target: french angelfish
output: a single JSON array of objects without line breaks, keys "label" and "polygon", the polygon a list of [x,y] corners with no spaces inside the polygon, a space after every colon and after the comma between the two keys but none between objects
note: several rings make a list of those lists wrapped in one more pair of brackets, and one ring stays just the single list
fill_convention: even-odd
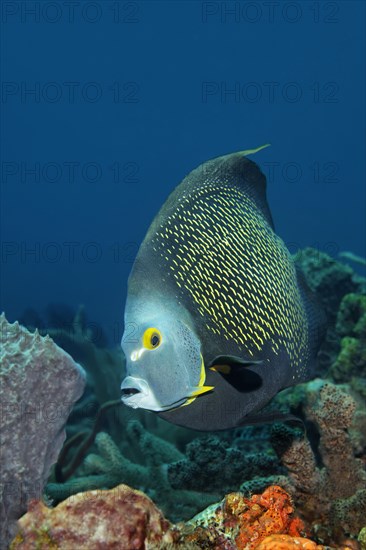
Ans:
[{"label": "french angelfish", "polygon": [[122,345],[126,358],[126,377],[121,384],[122,400],[127,406],[154,411],[167,421],[197,430],[223,430],[245,424],[282,389],[310,379],[323,331],[322,315],[283,241],[276,235],[266,197],[266,179],[258,166],[245,156],[260,149],[238,152],[209,160],[191,172],[170,195],[153,221],[140,247],[129,278]]}]

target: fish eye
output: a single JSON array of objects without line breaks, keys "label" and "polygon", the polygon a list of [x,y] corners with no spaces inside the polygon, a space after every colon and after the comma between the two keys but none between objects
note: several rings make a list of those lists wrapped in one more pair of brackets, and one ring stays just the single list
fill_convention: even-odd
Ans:
[{"label": "fish eye", "polygon": [[143,339],[143,346],[148,349],[150,350],[155,349],[161,344],[162,338],[160,331],[156,328],[149,328],[144,332]]},{"label": "fish eye", "polygon": [[151,344],[153,347],[157,347],[159,345],[160,341],[159,335],[155,334],[151,336]]}]

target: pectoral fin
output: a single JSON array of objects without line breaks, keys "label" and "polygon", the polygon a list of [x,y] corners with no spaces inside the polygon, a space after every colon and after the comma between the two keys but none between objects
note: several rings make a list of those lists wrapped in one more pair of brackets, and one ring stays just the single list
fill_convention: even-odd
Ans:
[{"label": "pectoral fin", "polygon": [[191,388],[190,398],[191,397],[196,397],[205,393],[213,390],[214,388],[214,386],[199,386]]},{"label": "pectoral fin", "polygon": [[230,355],[221,355],[214,358],[211,362],[209,368],[212,370],[226,374],[230,373],[231,368],[245,367],[249,367],[262,364],[264,362],[260,360],[256,361],[251,360],[247,360],[238,356]]},{"label": "pectoral fin", "polygon": [[221,373],[222,374],[230,374],[231,370],[231,366],[229,365],[215,365],[211,367],[210,368],[209,366],[210,370]]},{"label": "pectoral fin", "polygon": [[237,356],[227,355],[215,357],[209,368],[224,378],[226,382],[235,387],[239,391],[244,393],[252,391],[259,388],[262,384],[262,373],[256,371],[256,367],[262,365],[264,361],[258,360],[259,361],[247,360]]}]

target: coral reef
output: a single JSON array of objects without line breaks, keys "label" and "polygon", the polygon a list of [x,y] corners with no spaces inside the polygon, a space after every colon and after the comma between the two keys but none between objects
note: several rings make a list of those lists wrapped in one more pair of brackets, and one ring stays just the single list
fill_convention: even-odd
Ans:
[{"label": "coral reef", "polygon": [[361,550],[366,550],[366,527],[363,527],[360,532],[358,538],[359,543],[360,541]]},{"label": "coral reef", "polygon": [[293,543],[293,537],[300,537],[306,533],[302,520],[294,515],[294,508],[290,496],[280,486],[270,486],[261,494],[254,495],[250,498],[246,498],[240,493],[229,493],[220,504],[212,506],[191,520],[185,528],[185,539],[197,543],[200,547],[233,549],[242,550],[250,550],[258,548],[261,543],[263,548],[274,548],[272,536],[283,534],[290,535],[290,539]]},{"label": "coral reef", "polygon": [[168,466],[169,481],[174,489],[193,489],[202,491],[229,492],[237,489],[243,481],[259,476],[267,476],[277,473],[279,469],[277,456],[272,452],[249,453],[237,448],[233,447],[216,435],[195,439],[187,445],[184,458]]},{"label": "coral reef", "polygon": [[76,478],[72,478],[68,481],[64,483],[49,483],[46,487],[46,496],[56,503],[69,497],[73,494],[83,491],[87,491],[92,487],[95,489],[110,489],[128,480],[131,485],[137,486],[144,490],[148,486],[149,472],[147,468],[141,465],[132,462],[122,455],[119,449],[110,436],[104,432],[100,432],[96,438],[96,445],[98,454],[92,453],[88,454],[81,468],[83,475]]},{"label": "coral reef", "polygon": [[146,431],[137,420],[128,421],[127,430],[128,444],[133,445],[139,450],[134,454],[139,457],[142,463],[130,460],[126,457],[108,434],[101,431],[96,438],[96,453],[89,454],[80,468],[77,476],[64,483],[49,483],[46,488],[46,495],[52,500],[57,502],[66,498],[75,493],[93,488],[112,488],[121,483],[129,483],[134,487],[144,491],[155,501],[172,520],[187,519],[203,507],[213,502],[219,498],[221,493],[177,489],[173,491],[167,475],[167,465],[182,459],[183,455],[170,443]]},{"label": "coral reef", "polygon": [[304,525],[301,519],[296,516],[290,496],[279,486],[270,486],[262,494],[254,495],[249,499],[238,493],[232,493],[226,496],[223,501],[210,507],[188,522],[175,525],[166,520],[160,511],[146,495],[125,485],[120,485],[111,490],[80,493],[64,501],[55,508],[48,508],[40,501],[32,501],[29,505],[29,510],[19,521],[19,532],[10,546],[10,550],[41,548],[64,550],[75,548],[82,550],[98,550],[102,548],[125,550],[143,550],[147,548],[161,550],[210,548],[218,550],[290,550],[294,549],[313,550],[325,549],[305,537]]},{"label": "coral reef", "polygon": [[[118,483],[128,483],[147,492],[164,510],[172,521],[185,519],[196,512],[200,502],[212,502],[215,494],[219,497],[238,488],[246,495],[261,492],[271,484],[279,485],[292,495],[300,512],[320,541],[343,541],[348,534],[356,537],[362,525],[364,472],[366,449],[366,411],[361,399],[366,393],[365,377],[356,373],[364,366],[364,297],[359,293],[364,282],[348,267],[318,251],[306,249],[298,259],[310,285],[320,298],[328,314],[329,322],[328,337],[321,354],[320,371],[333,373],[338,382],[348,381],[359,394],[354,394],[355,404],[351,398],[349,387],[337,388],[335,396],[331,397],[331,390],[320,381],[304,384],[285,391],[276,400],[281,409],[283,404],[306,423],[306,434],[297,435],[293,430],[283,425],[275,425],[271,439],[274,449],[270,446],[270,430],[268,426],[255,426],[203,437],[187,436],[186,450],[177,442],[182,430],[174,428],[170,437],[161,430],[155,448],[147,458],[146,450],[142,450],[140,436],[131,437],[131,426],[139,426],[137,432],[157,437],[143,419],[143,424],[136,424],[128,418],[121,422],[120,438],[108,439],[120,455],[114,463],[121,466],[114,469],[109,459],[98,470],[96,457],[103,458],[102,441],[105,435],[97,438],[97,445],[73,478],[66,483],[64,496],[62,485],[51,485],[49,494],[57,500],[57,490],[62,498],[80,489],[79,479],[84,489],[103,486],[103,476],[107,474],[109,488]],[[181,451],[174,460],[167,455],[154,463],[151,459],[167,438]],[[347,360],[342,356],[343,338],[353,338],[353,347],[347,346]],[[189,495],[192,489],[196,501],[178,508],[176,504],[185,502],[185,498],[177,495]],[[346,421],[346,427],[339,428],[332,440],[329,426],[335,426],[342,420]],[[327,422],[322,424],[320,410],[324,413]],[[362,357],[355,362],[356,352]]]},{"label": "coral reef", "polygon": [[125,485],[120,485],[109,491],[91,491],[78,494],[66,500],[53,509],[46,507],[41,501],[31,501],[29,511],[19,521],[19,532],[10,546],[10,550],[16,550],[36,548],[68,550],[75,548],[82,550],[97,550],[103,548],[122,550],[142,550],[156,543],[163,542],[169,543],[174,541],[174,534],[170,529],[170,524],[162,515],[160,511],[148,497],[139,491],[134,490]]},{"label": "coral reef", "polygon": [[[238,548],[319,550],[325,548],[366,550],[366,300],[366,282],[349,267],[316,250],[306,249],[297,255],[297,261],[304,271],[308,283],[318,296],[327,314],[329,323],[326,340],[321,350],[316,373],[322,378],[281,392],[272,405],[276,409],[284,407],[303,421],[303,430],[295,429],[289,424],[257,425],[205,436],[164,422],[151,413],[131,410],[119,405],[119,387],[125,365],[120,351],[103,349],[95,346],[95,335],[89,329],[82,308],[73,316],[70,311],[51,311],[53,328],[47,330],[59,345],[72,355],[87,371],[87,386],[83,396],[74,407],[67,424],[67,441],[45,491],[48,504],[56,505],[55,513],[77,493],[87,496],[91,489],[99,490],[95,494],[112,494],[112,488],[125,483],[147,494],[172,522],[187,520],[212,502],[217,502],[230,492],[221,503],[213,505],[190,521],[168,528],[173,538],[170,542],[162,540],[149,541],[149,548],[164,550],[179,548],[211,548],[232,550]],[[47,530],[33,528],[15,542],[25,545],[30,536],[47,536]],[[48,525],[51,512],[37,503],[38,520],[45,513],[43,525]],[[64,316],[72,326],[66,329],[63,320]],[[58,542],[56,548],[70,548]],[[292,511],[296,505],[298,519]],[[34,496],[40,498],[41,488]],[[100,534],[107,523],[100,526]],[[87,548],[94,549],[89,541]]]},{"label": "coral reef", "polygon": [[302,271],[310,288],[314,291],[326,312],[329,320],[335,319],[342,298],[345,294],[360,291],[360,287],[359,283],[355,277],[352,268],[337,261],[327,254],[318,250],[311,248],[306,248],[301,250],[296,254],[295,259]]},{"label": "coral reef", "polygon": [[327,254],[318,250],[311,248],[307,248],[299,250],[295,257],[296,263],[300,268],[304,275],[308,285],[316,295],[326,314],[328,323],[328,327],[326,337],[319,354],[317,368],[316,372],[318,376],[322,376],[326,375],[329,368],[336,358],[340,348],[340,336],[335,327],[337,315],[341,301],[346,294],[355,293],[361,294],[366,292],[366,280],[355,273],[351,267],[336,260]]},{"label": "coral reef", "polygon": [[74,403],[81,396],[85,383],[85,373],[68,354],[56,346],[49,336],[41,337],[37,332],[32,334],[17,323],[9,324],[3,314],[0,318],[0,389],[1,407],[0,430],[1,447],[0,454],[0,496],[1,547],[6,548],[7,542],[13,535],[15,522],[26,510],[28,501],[33,498],[40,498],[52,464],[56,462],[59,451],[66,436],[64,426]]},{"label": "coral reef", "polygon": [[289,489],[302,516],[312,528],[313,534],[327,541],[341,540],[349,535],[356,537],[363,526],[366,515],[366,474],[364,461],[354,456],[350,433],[356,405],[352,397],[338,386],[319,380],[306,384],[306,414],[308,419],[315,423],[320,435],[318,448],[321,458],[321,466],[317,466],[317,461],[308,439],[304,437],[298,438],[291,437],[290,431],[283,427],[274,429],[273,440],[274,447],[286,468],[292,485]]},{"label": "coral reef", "polygon": [[345,296],[341,302],[337,317],[336,330],[341,338],[341,348],[338,356],[331,366],[329,373],[336,382],[347,382],[366,399],[366,296],[352,293]]}]

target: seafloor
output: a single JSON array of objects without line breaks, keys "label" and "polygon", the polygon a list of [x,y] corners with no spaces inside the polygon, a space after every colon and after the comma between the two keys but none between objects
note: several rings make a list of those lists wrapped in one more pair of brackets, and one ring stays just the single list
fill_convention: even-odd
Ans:
[{"label": "seafloor", "polygon": [[[148,549],[152,548],[275,549],[349,548],[366,550],[366,279],[360,276],[366,262],[347,252],[338,261],[314,249],[304,249],[295,258],[326,312],[328,320],[327,335],[320,351],[314,380],[281,392],[269,406],[269,412],[279,416],[276,421],[207,435],[167,424],[152,413],[131,410],[120,403],[119,389],[124,367],[121,351],[108,348],[102,335],[90,330],[82,307],[73,317],[68,311],[50,311],[46,320],[28,309],[19,321],[28,331],[2,318],[1,385],[1,548],[21,549]],[[66,420],[66,439],[63,445],[63,426]],[[52,340],[41,337],[46,332]]]}]

